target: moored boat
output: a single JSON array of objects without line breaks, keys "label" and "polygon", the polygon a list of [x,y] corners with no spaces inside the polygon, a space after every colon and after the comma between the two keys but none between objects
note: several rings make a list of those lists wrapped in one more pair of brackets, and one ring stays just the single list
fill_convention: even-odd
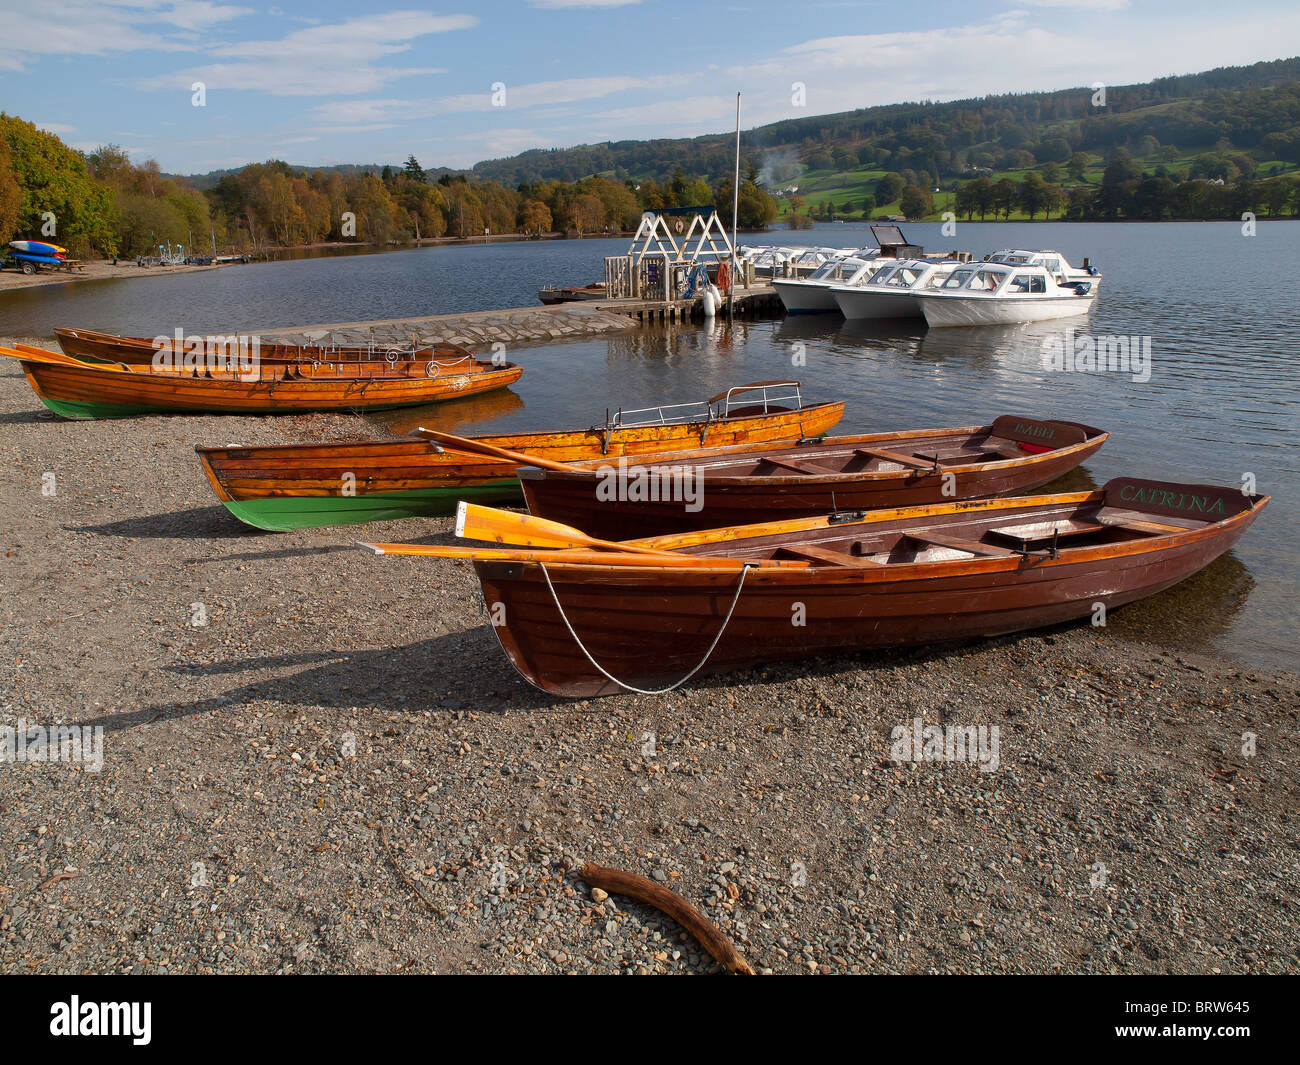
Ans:
[{"label": "moored boat", "polygon": [[771,282],[788,314],[822,313],[835,312],[837,307],[833,292],[835,286],[853,286],[862,284],[893,261],[857,255],[847,255],[828,260],[807,278],[774,278]]},{"label": "moored boat", "polygon": [[931,328],[978,325],[1025,323],[1088,314],[1092,308],[1097,292],[1092,281],[1063,281],[1039,264],[1019,266],[988,262],[963,264],[952,271],[940,287],[915,290],[912,294]]},{"label": "moored boat", "polygon": [[523,468],[518,475],[530,513],[576,526],[593,535],[612,540],[821,514],[833,511],[921,505],[1028,491],[1049,483],[1087,459],[1103,445],[1108,435],[1092,426],[1003,415],[987,425],[825,438],[821,440],[721,447],[614,461],[607,458],[572,464],[570,469]]},{"label": "moored boat", "polygon": [[[247,334],[208,335],[176,333],[172,336],[150,338],[118,335],[94,330],[56,327],[54,333],[64,354],[87,361],[147,365],[155,363],[181,363],[188,354],[192,361],[204,362],[208,356],[223,357],[232,351],[249,350],[254,338]],[[449,343],[429,346],[405,345],[300,345],[261,342],[259,338],[256,343],[257,356],[263,361],[286,362],[321,365],[362,363],[372,365],[383,363],[436,360],[450,369],[453,362],[475,358],[467,349]]]},{"label": "moored boat", "polygon": [[[663,691],[689,678],[784,659],[1000,635],[1075,620],[1142,599],[1187,578],[1230,549],[1270,501],[1229,488],[1117,478],[1098,491],[974,501],[776,522],[630,541],[597,552],[476,549],[472,555],[495,632],[514,667],[531,683],[553,694],[587,698],[623,690]],[[382,553],[463,554],[465,549],[394,545],[363,545]]]},{"label": "moored boat", "polygon": [[[209,481],[226,508],[244,523],[270,531],[452,513],[460,498],[489,503],[519,500],[518,463],[440,447],[418,431],[406,438],[250,447],[201,447],[196,450]],[[700,446],[799,440],[822,435],[843,417],[844,402],[805,403],[797,382],[769,382],[736,387],[700,403],[618,411],[602,423],[583,429],[479,436],[476,441],[552,460],[565,461],[692,449]]]},{"label": "moored boat", "polygon": [[21,345],[16,349],[0,348],[0,354],[19,360],[31,387],[46,406],[66,418],[110,418],[152,413],[279,413],[328,410],[341,411],[378,410],[437,402],[508,386],[520,378],[523,367],[509,363],[497,365],[485,360],[459,361],[445,373],[436,361],[359,365],[261,362],[255,359],[246,366],[233,359],[222,369],[92,364],[57,352]]},{"label": "moored boat", "polygon": [[914,291],[939,287],[960,264],[957,260],[924,260],[907,259],[895,261],[858,285],[831,286],[830,294],[841,313],[849,320],[922,317],[921,305],[914,297]]}]

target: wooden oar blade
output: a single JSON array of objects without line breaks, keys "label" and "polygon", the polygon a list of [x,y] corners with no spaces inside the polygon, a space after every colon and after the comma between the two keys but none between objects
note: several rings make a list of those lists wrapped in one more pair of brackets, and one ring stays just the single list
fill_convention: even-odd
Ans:
[{"label": "wooden oar blade", "polygon": [[672,554],[654,549],[598,539],[566,524],[524,513],[512,512],[461,501],[458,505],[455,533],[460,537],[525,547],[575,548],[598,548],[627,553],[662,556]]},{"label": "wooden oar blade", "polygon": [[577,529],[549,520],[461,501],[458,505],[455,533],[458,537],[529,547],[548,547],[567,548],[592,546],[595,541]]}]

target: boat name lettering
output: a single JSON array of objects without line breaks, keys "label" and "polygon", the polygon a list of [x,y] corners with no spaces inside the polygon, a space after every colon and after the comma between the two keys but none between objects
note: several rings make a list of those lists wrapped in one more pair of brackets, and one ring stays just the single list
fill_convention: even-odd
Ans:
[{"label": "boat name lettering", "polygon": [[1025,422],[1018,422],[1015,427],[1015,432],[1039,437],[1046,439],[1054,439],[1056,435],[1056,430],[1052,427],[1041,423]]},{"label": "boat name lettering", "polygon": [[1181,511],[1225,515],[1226,510],[1222,499],[1180,492],[1176,493],[1167,489],[1143,488],[1133,485],[1124,485],[1120,490],[1120,498],[1127,502],[1135,502],[1162,506]]}]

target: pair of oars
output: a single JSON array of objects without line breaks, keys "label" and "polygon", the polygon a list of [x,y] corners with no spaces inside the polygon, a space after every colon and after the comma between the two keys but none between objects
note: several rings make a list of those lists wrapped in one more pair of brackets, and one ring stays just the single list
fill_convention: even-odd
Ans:
[{"label": "pair of oars", "polygon": [[644,547],[631,543],[600,540],[564,524],[524,514],[509,512],[462,501],[458,505],[456,531],[459,536],[515,546],[511,548],[465,548],[434,545],[359,542],[358,546],[379,555],[390,554],[472,559],[482,561],[532,562],[706,570],[736,572],[747,566],[765,568],[806,568],[809,563],[794,561],[752,560],[687,555]]},{"label": "pair of oars", "polygon": [[[717,558],[687,555],[628,543],[598,539],[568,525],[550,520],[461,501],[458,506],[455,530],[457,536],[535,550],[511,550],[504,548],[467,548],[389,543],[358,543],[360,547],[378,554],[394,554],[473,559],[481,561],[562,562],[577,564],[679,568],[737,571],[749,565],[764,568],[808,568],[808,562]],[[542,459],[449,434],[422,430],[426,435],[459,449],[492,455],[523,465],[545,465],[549,468],[573,469],[565,464]]]}]

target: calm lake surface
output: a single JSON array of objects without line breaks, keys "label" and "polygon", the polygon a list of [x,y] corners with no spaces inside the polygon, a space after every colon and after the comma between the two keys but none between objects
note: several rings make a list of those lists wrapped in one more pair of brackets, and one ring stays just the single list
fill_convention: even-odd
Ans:
[{"label": "calm lake surface", "polygon": [[[933,252],[958,248],[980,255],[1006,247],[1055,248],[1077,265],[1085,255],[1105,273],[1099,301],[1089,318],[1028,326],[926,331],[921,321],[870,326],[829,315],[694,326],[655,327],[611,338],[517,348],[509,355],[528,369],[513,391],[359,422],[358,435],[419,425],[492,431],[583,426],[602,420],[605,409],[697,400],[747,381],[797,376],[809,398],[845,397],[848,409],[838,431],[857,432],[981,423],[1007,412],[1085,422],[1110,431],[1111,439],[1095,459],[1060,484],[1061,491],[1093,487],[1118,474],[1235,486],[1248,474],[1274,501],[1235,550],[1200,575],[1152,600],[1111,615],[1110,630],[1179,649],[1225,652],[1253,664],[1300,670],[1295,604],[1300,593],[1300,312],[1300,222],[1259,223],[1256,237],[1244,237],[1238,224],[958,224],[956,237],[943,237],[938,225],[904,225],[907,238]],[[154,279],[72,283],[0,294],[0,336],[43,336],[57,324],[149,335],[174,330],[210,332],[532,305],[542,286],[599,280],[603,255],[623,253],[628,242],[619,239],[460,246],[299,259]],[[1047,372],[1042,365],[1043,343],[1069,330],[1151,338],[1150,380],[1114,372]],[[856,247],[874,243],[866,226],[826,225],[806,232],[742,235],[742,243],[788,243]]]}]

